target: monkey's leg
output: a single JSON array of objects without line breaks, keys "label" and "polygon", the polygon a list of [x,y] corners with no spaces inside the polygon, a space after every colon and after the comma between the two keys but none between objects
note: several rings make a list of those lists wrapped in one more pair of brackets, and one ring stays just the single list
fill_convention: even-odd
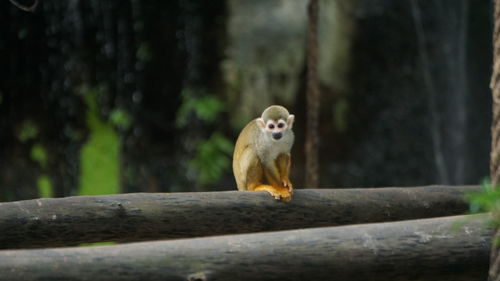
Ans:
[{"label": "monkey's leg", "polygon": [[247,147],[240,155],[239,157],[233,165],[233,169],[235,170],[235,176],[238,186],[238,190],[252,190],[258,185],[262,184],[263,175],[263,171],[262,166],[256,154],[253,149]]},{"label": "monkey's leg", "polygon": [[276,164],[277,168],[278,168],[280,181],[283,186],[287,188],[292,194],[293,190],[293,186],[289,178],[289,174],[291,162],[291,158],[289,153],[285,154],[282,154],[278,156],[276,160]]}]

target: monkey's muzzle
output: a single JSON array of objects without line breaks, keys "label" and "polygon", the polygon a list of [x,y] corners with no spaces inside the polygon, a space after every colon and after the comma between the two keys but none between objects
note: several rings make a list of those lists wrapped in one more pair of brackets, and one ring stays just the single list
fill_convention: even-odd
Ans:
[{"label": "monkey's muzzle", "polygon": [[272,134],[273,139],[278,140],[282,138],[282,134],[281,132],[277,132]]}]

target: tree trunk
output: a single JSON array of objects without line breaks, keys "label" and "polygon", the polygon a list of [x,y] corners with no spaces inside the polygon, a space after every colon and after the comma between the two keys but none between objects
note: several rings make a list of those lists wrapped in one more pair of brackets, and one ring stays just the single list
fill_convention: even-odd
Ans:
[{"label": "tree trunk", "polygon": [[310,0],[308,7],[308,16],[309,22],[308,27],[307,50],[307,130],[305,147],[306,159],[306,174],[305,185],[312,188],[317,188],[319,183],[319,161],[318,157],[319,143],[318,127],[319,121],[319,109],[320,111],[317,67],[318,63],[318,19],[319,7],[318,0]]},{"label": "tree trunk", "polygon": [[462,216],[377,224],[371,224],[252,234],[237,235],[155,242],[148,242],[109,246],[54,249],[0,251],[0,280],[288,280],[441,280],[484,280],[487,276],[491,231],[485,228],[484,215],[473,218]]},{"label": "tree trunk", "polygon": [[[492,131],[492,143],[490,165],[490,174],[493,188],[498,188],[500,181],[500,103],[500,25],[500,0],[495,0],[495,19],[493,39],[493,72],[490,85],[493,97],[493,117],[491,133]],[[490,268],[489,275],[490,279],[496,281],[500,276],[500,248],[498,247],[498,243],[493,243],[492,248],[490,262]],[[500,229],[497,228],[493,240],[497,242],[500,237]],[[496,212],[495,216],[499,216]]]},{"label": "tree trunk", "polygon": [[102,196],[84,196],[55,199],[42,199],[5,203],[0,203],[0,248],[17,248],[70,245],[79,243],[103,241],[133,241],[229,234],[269,231],[375,222],[380,222],[463,214],[468,210],[468,204],[463,200],[464,194],[481,190],[476,186],[429,186],[410,188],[336,189],[297,190],[291,203],[277,202],[265,192],[236,192],[164,193],[145,193]]}]

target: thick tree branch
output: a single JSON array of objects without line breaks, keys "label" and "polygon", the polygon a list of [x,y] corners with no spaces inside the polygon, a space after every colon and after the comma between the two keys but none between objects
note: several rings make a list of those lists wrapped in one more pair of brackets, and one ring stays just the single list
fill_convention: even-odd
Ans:
[{"label": "thick tree branch", "polygon": [[0,280],[287,280],[400,280],[454,280],[485,280],[488,268],[488,258],[492,232],[484,227],[484,223],[478,216],[474,219],[459,216],[420,220],[275,232],[155,242],[145,242],[110,246],[31,250],[14,250],[0,251]]},{"label": "thick tree branch", "polygon": [[401,220],[463,214],[468,210],[468,204],[462,199],[466,192],[480,191],[478,186],[430,186],[413,188],[323,189],[297,190],[291,203],[277,202],[265,192],[235,192],[167,193],[144,193],[101,196],[83,196],[54,199],[41,199],[4,203],[0,203],[0,248],[17,248],[70,245],[79,243],[103,241],[133,241],[269,231],[363,223]]}]

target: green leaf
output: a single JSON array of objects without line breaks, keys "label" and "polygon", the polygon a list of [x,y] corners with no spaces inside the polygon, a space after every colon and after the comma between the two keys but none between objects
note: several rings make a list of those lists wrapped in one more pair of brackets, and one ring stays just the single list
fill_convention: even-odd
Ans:
[{"label": "green leaf", "polygon": [[231,142],[221,134],[216,131],[208,140],[198,143],[196,157],[190,162],[190,166],[198,172],[198,183],[203,184],[212,184],[218,181],[226,171],[230,170],[231,160],[231,155],[233,150],[233,146]]},{"label": "green leaf", "polygon": [[215,122],[218,115],[226,108],[225,104],[216,97],[212,95],[195,93],[196,90],[188,89],[184,89],[181,94],[182,99],[182,103],[177,113],[176,124],[177,127],[180,128],[186,127],[189,121],[189,117],[193,114],[199,119],[206,123],[210,124]]},{"label": "green leaf", "polygon": [[18,139],[23,143],[35,138],[38,134],[39,132],[38,128],[35,123],[31,120],[25,120],[22,125],[18,135]]},{"label": "green leaf", "polygon": [[40,144],[36,144],[32,146],[30,155],[32,160],[36,161],[42,168],[45,168],[47,164],[48,160],[48,157],[46,149],[41,145]]},{"label": "green leaf", "polygon": [[130,114],[126,111],[122,109],[115,109],[111,112],[110,116],[110,120],[112,124],[119,128],[123,130],[129,129],[132,123],[132,118]]},{"label": "green leaf", "polygon": [[470,205],[468,210],[472,213],[491,212],[500,211],[500,188],[494,188],[489,180],[484,180],[481,186],[481,192],[474,193],[470,193],[466,195],[466,199],[468,199]]},{"label": "green leaf", "polygon": [[53,196],[53,192],[52,183],[50,179],[47,175],[41,175],[37,180],[38,192],[39,190],[39,196],[42,198],[52,198]]},{"label": "green leaf", "polygon": [[202,120],[208,123],[214,122],[217,116],[224,108],[224,104],[215,97],[213,96],[206,96],[196,100],[194,108],[197,116]]},{"label": "green leaf", "polygon": [[83,146],[80,152],[81,169],[80,180],[79,195],[115,194],[120,192],[119,175],[119,154],[121,143],[119,136],[111,124],[102,120],[99,114],[97,97],[103,93],[104,88],[100,89],[93,89],[84,94],[84,99],[88,107],[86,120],[89,131],[89,137],[87,141]]}]

